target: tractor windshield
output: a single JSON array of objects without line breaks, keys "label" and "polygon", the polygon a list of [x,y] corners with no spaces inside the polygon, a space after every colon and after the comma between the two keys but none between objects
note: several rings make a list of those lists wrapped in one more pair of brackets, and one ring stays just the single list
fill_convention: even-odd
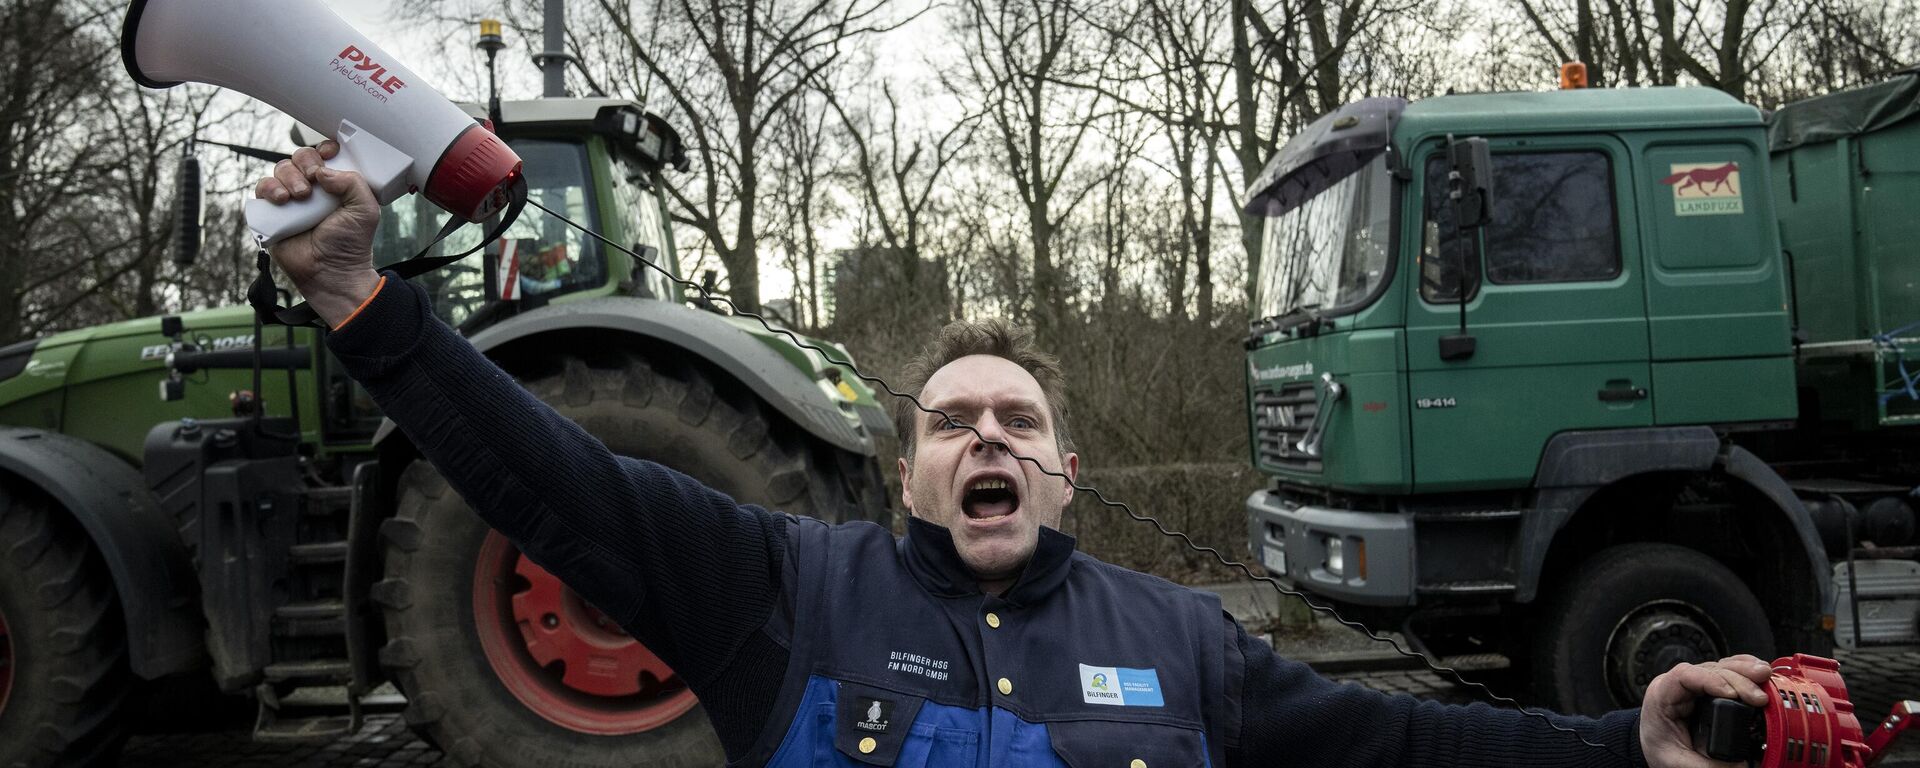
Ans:
[{"label": "tractor windshield", "polygon": [[1390,175],[1383,155],[1296,207],[1266,222],[1254,306],[1254,317],[1270,317],[1306,308],[1323,317],[1362,309],[1385,279],[1389,268],[1392,215]]},{"label": "tractor windshield", "polygon": [[[491,299],[520,299],[549,296],[603,285],[607,263],[599,243],[529,205],[502,237],[486,249],[486,259],[477,254],[415,278],[432,296],[436,315],[457,327]],[[523,161],[530,199],[564,214],[569,218],[599,232],[585,144],[577,141],[518,139],[507,142]],[[383,267],[411,257],[438,232],[448,215],[419,195],[410,195],[383,209],[375,244],[375,263]],[[462,252],[476,244],[489,225],[466,225],[432,248],[430,256]]]}]

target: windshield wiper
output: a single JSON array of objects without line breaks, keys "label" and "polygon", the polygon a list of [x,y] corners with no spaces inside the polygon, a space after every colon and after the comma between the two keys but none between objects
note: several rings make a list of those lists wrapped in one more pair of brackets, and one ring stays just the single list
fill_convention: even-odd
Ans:
[{"label": "windshield wiper", "polygon": [[1299,306],[1277,315],[1273,315],[1250,323],[1249,333],[1244,342],[1251,345],[1266,334],[1303,326],[1307,328],[1301,332],[1303,336],[1316,336],[1328,321],[1316,311],[1321,307],[1317,302]]}]

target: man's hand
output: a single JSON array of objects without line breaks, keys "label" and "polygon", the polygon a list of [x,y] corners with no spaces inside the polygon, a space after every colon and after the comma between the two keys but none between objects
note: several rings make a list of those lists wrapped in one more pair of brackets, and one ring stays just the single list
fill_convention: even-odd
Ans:
[{"label": "man's hand", "polygon": [[1699,695],[1736,699],[1752,706],[1765,706],[1770,702],[1762,686],[1771,675],[1771,665],[1751,655],[1737,655],[1714,662],[1706,662],[1698,665],[1682,663],[1651,681],[1644,699],[1639,729],[1642,752],[1651,768],[1737,768],[1734,764],[1714,761],[1693,749],[1688,723]]},{"label": "man's hand", "polygon": [[255,196],[278,204],[308,197],[316,186],[338,197],[342,204],[311,230],[287,238],[271,246],[270,253],[324,322],[333,327],[345,321],[372,293],[380,278],[373,270],[372,243],[381,210],[372,192],[360,174],[326,169],[322,161],[338,153],[338,144],[327,140],[315,148],[302,148],[275,166],[274,175],[258,181]]}]

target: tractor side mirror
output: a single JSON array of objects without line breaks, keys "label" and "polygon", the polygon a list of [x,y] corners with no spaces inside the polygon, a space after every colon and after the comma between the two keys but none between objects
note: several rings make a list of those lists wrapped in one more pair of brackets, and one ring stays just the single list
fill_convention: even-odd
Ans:
[{"label": "tractor side mirror", "polygon": [[173,229],[170,247],[171,260],[180,267],[190,267],[197,258],[202,242],[202,171],[200,163],[189,144],[187,151],[181,156],[176,173],[173,206]]}]

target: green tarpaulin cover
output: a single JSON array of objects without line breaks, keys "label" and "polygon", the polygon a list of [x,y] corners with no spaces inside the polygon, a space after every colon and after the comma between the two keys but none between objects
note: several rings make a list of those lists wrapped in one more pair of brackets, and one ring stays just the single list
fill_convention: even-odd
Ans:
[{"label": "green tarpaulin cover", "polygon": [[1773,114],[1768,131],[1771,150],[1776,152],[1878,131],[1920,115],[1920,68],[1902,71],[1883,82],[1786,105]]}]

